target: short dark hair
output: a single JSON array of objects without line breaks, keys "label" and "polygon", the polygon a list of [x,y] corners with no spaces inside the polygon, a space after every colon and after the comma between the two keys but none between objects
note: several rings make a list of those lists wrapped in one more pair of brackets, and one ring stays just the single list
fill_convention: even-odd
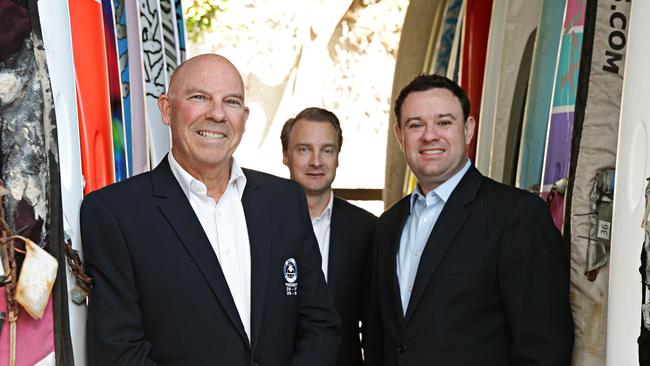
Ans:
[{"label": "short dark hair", "polygon": [[421,74],[414,79],[401,90],[395,102],[394,109],[398,126],[400,125],[400,117],[401,109],[405,99],[410,93],[424,91],[437,88],[447,89],[457,97],[461,105],[463,113],[463,119],[465,122],[468,118],[470,113],[470,101],[465,91],[455,82],[443,76],[434,74],[431,75]]},{"label": "short dark hair", "polygon": [[316,107],[310,107],[303,110],[294,117],[287,120],[282,129],[280,137],[283,151],[287,151],[288,149],[289,135],[296,122],[302,119],[317,122],[328,122],[333,126],[337,136],[338,148],[340,152],[343,140],[342,131],[339,120],[334,113],[325,109]]}]

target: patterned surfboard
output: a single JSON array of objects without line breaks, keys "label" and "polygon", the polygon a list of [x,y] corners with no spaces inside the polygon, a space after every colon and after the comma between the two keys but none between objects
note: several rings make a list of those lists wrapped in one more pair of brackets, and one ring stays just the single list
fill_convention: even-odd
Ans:
[{"label": "patterned surfboard", "polygon": [[176,14],[177,30],[178,36],[179,58],[180,63],[186,61],[186,40],[184,18],[183,12],[182,1],[180,0],[175,0]]},{"label": "patterned surfboard", "polygon": [[549,82],[554,76],[564,13],[565,0],[561,0],[553,2],[544,2],[539,28],[536,35],[536,39],[525,111],[521,143],[520,147],[516,183],[517,187],[538,192],[541,178],[544,151],[553,83]]},{"label": "patterned surfboard", "polygon": [[139,4],[142,41],[143,76],[146,94],[147,128],[150,150],[150,161],[152,167],[156,166],[169,151],[171,145],[169,128],[162,121],[162,117],[158,108],[158,97],[166,91],[168,78],[167,73],[159,2],[155,0],[140,0]]},{"label": "patterned surfboard", "polygon": [[555,225],[559,230],[563,230],[565,204],[562,188],[567,184],[572,134],[581,53],[586,0],[567,0],[560,43],[559,57],[554,80],[554,88],[551,106],[547,136],[541,188],[542,197],[548,201]]},{"label": "patterned surfboard", "polygon": [[119,72],[121,84],[122,103],[124,122],[125,150],[126,156],[127,176],[133,176],[133,149],[132,128],[130,83],[129,68],[129,59],[127,33],[127,27],[125,5],[125,0],[114,0],[116,33],[119,61]]},{"label": "patterned surfboard", "polygon": [[121,68],[118,59],[118,55],[117,42],[115,28],[115,20],[112,0],[102,0],[102,10],[106,48],[106,54],[108,70],[109,87],[111,111],[111,120],[113,148],[115,175],[116,182],[128,178],[128,170],[126,156],[125,127],[122,104],[122,84],[120,74]]}]

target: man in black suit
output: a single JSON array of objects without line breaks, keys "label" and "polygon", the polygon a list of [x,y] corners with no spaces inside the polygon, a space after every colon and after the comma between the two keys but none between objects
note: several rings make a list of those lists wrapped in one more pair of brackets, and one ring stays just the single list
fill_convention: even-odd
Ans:
[{"label": "man in black suit", "polygon": [[320,268],[321,264],[317,243],[310,225],[304,192],[296,183],[259,172],[240,168],[232,155],[241,139],[248,115],[241,76],[227,59],[214,54],[197,56],[182,64],[173,75],[168,93],[158,99],[163,121],[171,127],[172,151],[154,170],[92,193],[84,199],[81,211],[82,235],[86,264],[94,280],[87,325],[89,365],[222,365],[261,366],[334,365],[339,339],[339,323]]},{"label": "man in black suit", "polygon": [[569,302],[568,264],[560,233],[555,229],[545,203],[537,196],[496,182],[481,175],[467,158],[467,145],[474,134],[475,124],[465,92],[453,81],[437,75],[423,75],[416,78],[401,91],[395,103],[397,121],[395,132],[407,161],[417,180],[415,192],[399,201],[378,219],[368,330],[367,359],[369,365],[506,366],[538,365],[561,366],[570,364],[573,340],[573,328]]},{"label": "man in black suit", "polygon": [[286,122],[281,133],[284,163],[289,168],[291,178],[300,184],[305,191],[311,219],[323,260],[322,268],[335,303],[336,309],[341,319],[341,343],[338,354],[337,365],[342,366],[362,365],[360,334],[364,334],[369,283],[369,261],[377,217],[333,195],[331,185],[335,178],[339,154],[342,144],[342,133],[339,121],[335,114],[325,109],[312,107],[304,110]]}]

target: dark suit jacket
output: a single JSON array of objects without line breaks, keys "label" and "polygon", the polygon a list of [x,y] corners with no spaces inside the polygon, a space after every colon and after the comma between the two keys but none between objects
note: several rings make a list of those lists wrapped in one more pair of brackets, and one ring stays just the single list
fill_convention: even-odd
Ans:
[{"label": "dark suit jacket", "polygon": [[409,196],[402,199],[379,218],[375,246],[376,250],[368,330],[369,336],[367,348],[368,365],[500,366],[513,365],[563,366],[570,364],[573,340],[573,327],[569,304],[568,262],[560,233],[555,228],[545,204],[538,196],[484,178],[472,165],[450,196],[431,233],[421,258],[406,314],[403,315],[396,272],[396,257],[404,224],[409,212]]},{"label": "dark suit jacket", "polygon": [[335,306],[341,320],[341,343],[339,348],[337,366],[350,366],[363,365],[359,334],[364,329],[359,327],[359,321],[363,322],[365,329],[367,303],[369,284],[369,269],[371,250],[377,218],[368,212],[341,199],[334,197],[330,230],[330,241],[328,265],[328,286],[334,299]]},{"label": "dark suit jacket", "polygon": [[[339,339],[339,323],[322,274],[318,246],[311,227],[304,193],[296,183],[255,171],[244,170],[247,180],[242,200],[250,242],[251,262],[251,343],[247,337],[217,258],[190,204],[171,171],[166,158],[156,169],[90,194],[83,201],[81,212],[82,238],[87,268],[94,280],[87,325],[89,365],[241,365],[278,366],[297,365],[334,365]],[[284,265],[288,258],[294,258],[297,264],[298,280],[297,296],[287,295]]]}]

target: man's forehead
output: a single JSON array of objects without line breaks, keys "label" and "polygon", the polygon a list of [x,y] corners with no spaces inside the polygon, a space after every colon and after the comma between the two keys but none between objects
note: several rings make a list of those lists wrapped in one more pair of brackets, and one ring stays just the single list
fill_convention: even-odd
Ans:
[{"label": "man's forehead", "polygon": [[170,81],[170,90],[179,88],[188,89],[207,89],[212,83],[209,79],[217,76],[224,81],[229,81],[237,92],[243,93],[243,81],[238,71],[230,61],[218,55],[202,55],[191,59],[180,65],[174,72]]}]

